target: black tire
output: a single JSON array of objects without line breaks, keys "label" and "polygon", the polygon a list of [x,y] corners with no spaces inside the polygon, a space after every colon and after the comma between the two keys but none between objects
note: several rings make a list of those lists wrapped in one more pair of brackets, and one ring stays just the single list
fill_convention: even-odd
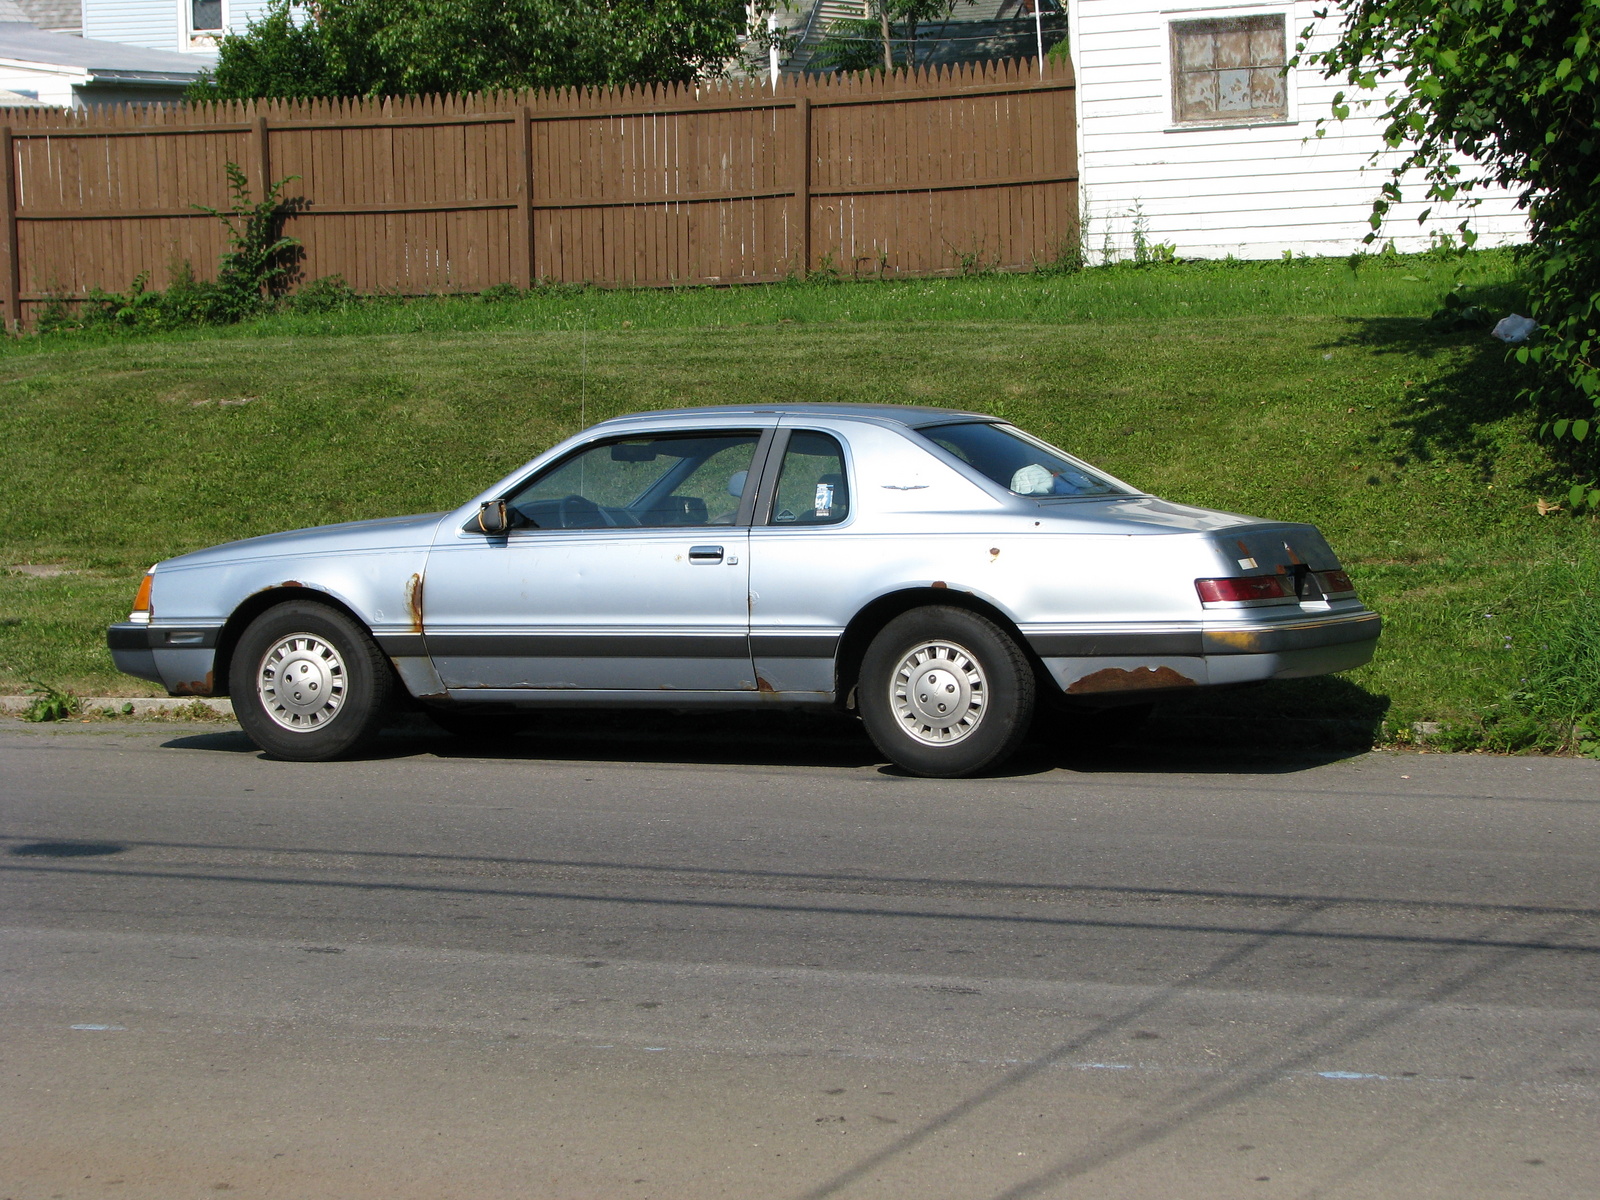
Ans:
[{"label": "black tire", "polygon": [[[928,777],[952,778],[970,776],[999,765],[1017,749],[1029,731],[1037,691],[1032,665],[1018,644],[992,620],[962,608],[935,606],[911,610],[889,622],[872,641],[862,663],[856,701],[869,736],[885,756],[908,772]],[[931,654],[918,665],[927,668],[927,693],[908,688],[921,673],[912,674],[910,659],[925,650]],[[949,711],[940,714],[939,703],[949,703]]]},{"label": "black tire", "polygon": [[324,761],[357,754],[371,744],[390,718],[397,690],[391,666],[366,629],[340,611],[316,602],[290,601],[267,610],[246,629],[233,654],[229,678],[235,713],[246,735],[272,757],[296,761]]}]

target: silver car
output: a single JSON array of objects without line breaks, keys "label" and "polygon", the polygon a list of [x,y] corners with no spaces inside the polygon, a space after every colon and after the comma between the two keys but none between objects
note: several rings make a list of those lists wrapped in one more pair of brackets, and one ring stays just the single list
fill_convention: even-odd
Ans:
[{"label": "silver car", "polygon": [[1173,504],[1143,493],[993,416],[926,408],[837,404],[684,409],[618,416],[562,442],[451,512],[354,522],[249,539],[169,559],[150,569],[128,621],[111,626],[107,640],[119,670],[164,684],[173,695],[231,695],[243,730],[271,756],[318,761],[359,752],[401,705],[422,706],[449,730],[502,730],[541,706],[728,708],[755,706],[841,708],[858,714],[881,753],[911,773],[966,776],[997,765],[1017,747],[1043,701],[1062,711],[1144,703],[1195,689],[1350,670],[1370,660],[1381,628],[1316,528]]}]

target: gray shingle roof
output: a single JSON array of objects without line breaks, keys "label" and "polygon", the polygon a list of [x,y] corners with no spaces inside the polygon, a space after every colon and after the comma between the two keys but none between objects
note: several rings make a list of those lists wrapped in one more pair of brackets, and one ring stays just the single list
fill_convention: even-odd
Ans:
[{"label": "gray shingle roof", "polygon": [[30,23],[0,20],[0,58],[82,69],[96,79],[186,83],[194,79],[201,70],[214,65],[214,57],[147,49],[41,30]]},{"label": "gray shingle roof", "polygon": [[[25,14],[24,18],[43,30],[79,34],[82,30],[82,0],[5,0],[5,4],[0,4],[0,13],[11,7],[19,8]],[[12,17],[0,17],[0,20],[12,20]]]}]

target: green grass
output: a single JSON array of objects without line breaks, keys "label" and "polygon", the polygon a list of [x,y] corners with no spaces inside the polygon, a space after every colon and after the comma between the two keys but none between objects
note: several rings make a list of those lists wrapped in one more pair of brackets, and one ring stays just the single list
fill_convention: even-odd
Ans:
[{"label": "green grass", "polygon": [[1531,676],[1540,633],[1573,609],[1571,580],[1600,573],[1593,521],[1537,515],[1534,499],[1553,477],[1514,401],[1519,379],[1482,330],[1436,334],[1423,321],[1458,278],[1502,308],[1513,302],[1508,259],[1484,254],[1461,264],[1430,258],[1253,265],[674,292],[554,290],[495,305],[468,298],[377,304],[319,317],[282,315],[223,330],[19,339],[0,350],[0,434],[7,446],[0,565],[55,563],[73,572],[50,578],[0,573],[0,687],[19,692],[30,677],[89,692],[138,690],[111,670],[100,628],[124,613],[141,571],[156,559],[226,539],[328,521],[448,507],[585,423],[631,409],[757,401],[869,401],[942,405],[1001,414],[1163,497],[1320,525],[1388,624],[1377,662],[1345,678],[1242,693],[1241,707],[1290,715],[1354,715],[1405,730],[1413,720],[1444,720],[1467,732],[1494,728],[1497,708]]}]

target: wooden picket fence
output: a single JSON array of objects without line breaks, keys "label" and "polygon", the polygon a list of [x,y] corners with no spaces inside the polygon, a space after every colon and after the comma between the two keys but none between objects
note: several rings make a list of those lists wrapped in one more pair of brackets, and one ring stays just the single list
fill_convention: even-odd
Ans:
[{"label": "wooden picket fence", "polygon": [[1078,206],[1074,83],[1068,64],[1012,62],[881,77],[781,79],[776,91],[754,83],[350,101],[282,102],[88,110],[0,110],[1,290],[7,328],[26,323],[44,300],[81,298],[92,287],[121,291],[142,271],[159,289],[185,261],[207,278],[227,244],[221,223],[194,206],[228,207],[225,163],[240,164],[259,198],[262,184],[288,178],[285,232],[300,242],[299,280],[338,274],[357,291],[421,295],[560,281],[642,286],[758,282],[829,270],[848,275],[921,275],[984,267],[1018,269],[1053,258],[1076,243]]}]

